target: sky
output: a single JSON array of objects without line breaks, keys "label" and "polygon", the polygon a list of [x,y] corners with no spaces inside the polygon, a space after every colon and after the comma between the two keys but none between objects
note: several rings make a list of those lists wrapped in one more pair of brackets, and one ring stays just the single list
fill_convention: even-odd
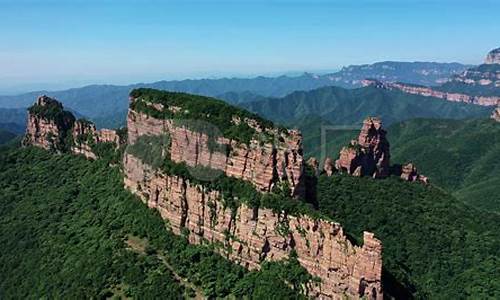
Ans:
[{"label": "sky", "polygon": [[479,64],[489,50],[500,46],[500,1],[461,0],[449,1],[407,0],[307,1],[261,0],[206,1],[98,0],[0,0],[0,92],[16,92],[25,89],[52,89],[94,83],[122,84],[170,79],[199,78],[214,78],[226,76],[250,76],[291,72],[335,70],[347,65],[370,63],[386,60],[456,62]]}]

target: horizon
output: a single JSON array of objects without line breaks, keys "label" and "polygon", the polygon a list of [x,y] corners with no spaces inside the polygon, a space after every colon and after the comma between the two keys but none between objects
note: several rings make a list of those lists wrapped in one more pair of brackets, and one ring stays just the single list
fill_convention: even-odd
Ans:
[{"label": "horizon", "polygon": [[7,42],[0,45],[0,66],[2,70],[0,94],[16,94],[37,90],[58,90],[94,84],[128,85],[133,83],[206,78],[246,78],[308,72],[317,74],[319,70],[338,70],[345,66],[388,61],[458,62],[464,64],[480,64],[488,51],[499,46],[496,38],[500,28],[494,16],[500,5],[492,1],[482,1],[481,5],[467,1],[410,1],[403,3],[394,0],[350,2],[300,1],[240,1],[236,3],[225,1],[170,1],[163,3],[156,1],[139,2],[131,0],[114,3],[110,1],[77,1],[70,3],[58,0],[46,2],[31,0],[20,1],[0,0],[0,31]]}]

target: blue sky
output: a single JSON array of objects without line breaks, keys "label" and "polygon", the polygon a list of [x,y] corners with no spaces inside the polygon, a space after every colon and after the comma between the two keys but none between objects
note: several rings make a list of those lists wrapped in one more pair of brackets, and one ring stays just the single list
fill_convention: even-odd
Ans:
[{"label": "blue sky", "polygon": [[345,65],[367,63],[384,60],[461,62],[475,64],[480,63],[488,50],[500,46],[500,1],[415,1],[411,0],[387,1],[201,1],[78,0],[54,1],[0,0],[0,91],[22,86],[45,85],[49,88],[55,85],[76,85],[86,83],[124,83],[178,78],[265,74],[296,71],[333,70]]}]

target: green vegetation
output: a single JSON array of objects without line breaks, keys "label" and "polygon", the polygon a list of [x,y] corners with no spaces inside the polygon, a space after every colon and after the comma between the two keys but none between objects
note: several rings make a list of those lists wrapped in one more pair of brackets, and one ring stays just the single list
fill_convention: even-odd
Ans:
[{"label": "green vegetation", "polygon": [[385,272],[383,277],[385,291],[399,299],[408,298],[410,292],[415,298],[428,299],[496,299],[500,298],[500,234],[498,227],[500,216],[471,208],[436,187],[408,183],[395,178],[380,180],[337,175],[331,177],[319,176],[317,198],[319,210],[340,222],[346,230],[358,240],[362,238],[363,229],[373,232],[382,240],[384,248],[383,257]]},{"label": "green vegetation", "polygon": [[[107,161],[99,160],[92,162],[70,154],[54,155],[37,148],[21,149],[3,149],[0,153],[0,292],[1,298],[101,298],[125,296],[136,298],[164,298],[169,299],[195,295],[194,291],[178,280],[177,276],[186,279],[200,289],[206,297],[214,298],[236,295],[259,299],[264,295],[274,299],[301,298],[297,293],[309,278],[293,256],[289,261],[266,264],[260,272],[249,272],[215,253],[213,247],[190,245],[184,238],[172,234],[157,212],[149,209],[138,199],[123,189],[122,176],[118,168],[109,167]],[[147,245],[136,245],[141,241],[146,241]]]},{"label": "green vegetation", "polygon": [[47,119],[52,121],[59,126],[67,127],[75,121],[75,118],[71,112],[64,110],[62,104],[56,101],[52,100],[48,100],[44,105],[39,105],[35,104],[31,106],[28,110],[30,114],[37,116],[41,118]]},{"label": "green vegetation", "polygon": [[[208,130],[208,134],[214,134],[213,125],[219,130],[223,136],[241,142],[248,144],[253,137],[257,134],[256,130],[250,127],[243,119],[248,118],[253,119],[259,122],[263,128],[273,128],[273,123],[261,118],[256,115],[230,105],[223,101],[208,97],[172,92],[161,91],[152,89],[140,88],[132,91],[130,95],[136,99],[130,106],[136,111],[143,112],[156,118],[164,119],[165,118],[172,119],[195,131],[205,132]],[[237,117],[242,120],[239,124],[233,123],[233,117]],[[159,110],[152,105],[159,104],[163,105],[163,109]],[[208,124],[212,126],[205,126]]]},{"label": "green vegetation", "polygon": [[421,173],[429,177],[432,183],[445,189],[461,200],[474,207],[500,213],[500,197],[496,189],[500,186],[500,134],[500,124],[488,119],[466,120],[459,121],[453,120],[417,119],[395,124],[388,128],[388,137],[391,144],[392,161],[398,163],[411,161],[415,163]]},{"label": "green vegetation", "polygon": [[240,106],[271,120],[277,123],[299,127],[304,118],[314,116],[334,125],[360,125],[367,116],[377,116],[381,118],[386,126],[393,123],[419,117],[432,118],[450,118],[457,119],[489,116],[492,108],[460,103],[454,103],[435,98],[408,94],[397,91],[392,91],[368,87],[349,90],[337,87],[325,87],[310,91],[299,91],[282,98],[270,98],[266,100],[241,104]]},{"label": "green vegetation", "polygon": [[295,215],[306,214],[316,218],[320,218],[320,214],[309,204],[290,197],[291,192],[287,184],[282,184],[276,187],[272,193],[263,194],[257,191],[253,185],[246,181],[232,177],[227,176],[221,171],[202,166],[191,167],[183,163],[177,163],[172,161],[168,151],[170,143],[169,137],[165,135],[155,136],[144,135],[139,137],[135,144],[128,147],[126,152],[140,159],[140,160],[156,169],[160,169],[167,174],[181,177],[188,180],[193,184],[198,184],[203,186],[209,190],[217,190],[222,192],[222,199],[226,207],[230,208],[235,212],[242,202],[254,208],[262,207],[269,208],[279,213],[284,212],[288,214]]}]

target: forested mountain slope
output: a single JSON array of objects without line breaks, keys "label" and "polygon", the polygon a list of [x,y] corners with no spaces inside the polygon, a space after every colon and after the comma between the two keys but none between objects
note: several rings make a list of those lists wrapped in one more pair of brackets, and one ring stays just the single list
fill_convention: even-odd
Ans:
[{"label": "forested mountain slope", "polygon": [[387,124],[419,117],[446,118],[451,118],[455,119],[488,116],[491,112],[491,108],[459,103],[453,103],[433,98],[407,94],[397,91],[384,90],[373,87],[368,87],[350,90],[336,87],[325,87],[310,91],[298,91],[281,98],[271,98],[266,100],[247,103],[242,103],[241,106],[247,109],[273,121],[285,124],[294,125],[304,117],[313,115],[318,116],[334,125],[360,124],[366,116],[379,116]]},{"label": "forested mountain slope", "polygon": [[308,280],[308,275],[294,260],[264,264],[262,271],[249,272],[218,255],[210,247],[189,245],[184,238],[172,234],[158,213],[149,209],[123,188],[122,177],[118,168],[109,167],[107,161],[92,162],[73,155],[55,155],[37,148],[21,149],[1,149],[0,157],[0,298],[93,298],[97,297],[170,298],[205,296],[211,298],[233,296],[239,298],[244,295],[254,299],[265,297],[280,299],[301,298],[297,293],[303,279]]}]

